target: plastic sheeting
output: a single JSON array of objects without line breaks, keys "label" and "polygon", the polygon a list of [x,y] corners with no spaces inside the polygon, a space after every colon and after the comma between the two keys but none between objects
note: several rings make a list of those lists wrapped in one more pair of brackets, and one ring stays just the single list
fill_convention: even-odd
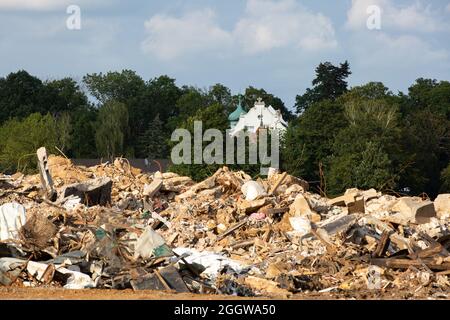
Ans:
[{"label": "plastic sheeting", "polygon": [[0,206],[0,241],[11,240],[18,240],[19,236],[19,231],[21,227],[25,224],[26,220],[26,213],[25,209],[21,204],[15,203],[7,203]]},{"label": "plastic sheeting", "polygon": [[193,264],[197,264],[201,265],[206,269],[201,273],[205,275],[210,279],[214,280],[217,276],[220,271],[225,267],[229,267],[239,274],[250,267],[244,265],[237,261],[236,261],[217,253],[205,251],[200,252],[194,249],[186,248],[177,248],[172,250],[181,256],[185,257],[186,262]]}]

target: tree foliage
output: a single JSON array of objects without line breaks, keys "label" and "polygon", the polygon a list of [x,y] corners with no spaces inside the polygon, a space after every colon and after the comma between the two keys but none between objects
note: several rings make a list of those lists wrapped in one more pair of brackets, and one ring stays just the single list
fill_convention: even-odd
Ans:
[{"label": "tree foliage", "polygon": [[304,94],[296,96],[296,107],[297,113],[301,114],[305,111],[314,103],[329,99],[329,100],[333,100],[337,98],[347,91],[347,77],[351,75],[349,63],[346,61],[338,66],[335,66],[329,62],[321,63],[319,65],[316,69],[316,76],[312,83],[314,88],[308,88]]},{"label": "tree foliage", "polygon": [[99,110],[95,137],[96,145],[99,155],[111,159],[117,156],[125,155],[126,151],[124,142],[128,129],[128,110],[124,104],[113,100],[106,102]]},{"label": "tree foliage", "polygon": [[[351,73],[348,61],[335,66],[328,61],[318,65],[311,87],[296,97],[295,116],[280,98],[262,88],[250,86],[245,89],[242,104],[249,110],[260,97],[267,104],[280,111],[289,125],[282,141],[281,154],[281,166],[291,174],[308,179],[313,187],[319,186],[330,195],[338,194],[351,187],[366,188],[373,187],[395,192],[426,193],[432,197],[439,192],[449,191],[450,129],[450,82],[419,78],[410,87],[406,93],[393,93],[382,83],[376,81],[348,89],[347,79]],[[219,83],[206,88],[185,85],[181,87],[176,84],[176,80],[165,75],[145,80],[132,70],[87,74],[81,84],[71,78],[41,80],[22,69],[0,78],[0,170],[10,172],[19,169],[30,170],[35,164],[34,159],[35,149],[43,145],[50,149],[57,147],[70,157],[81,158],[112,157],[122,155],[131,157],[168,158],[171,146],[170,137],[175,128],[185,128],[192,132],[194,121],[203,121],[203,131],[213,127],[225,132],[229,125],[227,118],[239,102],[239,95],[233,95],[230,89]],[[174,170],[201,179],[215,171],[220,165],[175,166]],[[256,176],[260,165],[232,165],[232,169],[243,169]]]},{"label": "tree foliage", "polygon": [[347,125],[347,121],[344,115],[344,107],[340,104],[329,100],[326,100],[312,104],[296,121],[290,122],[285,137],[282,153],[283,168],[295,175],[311,181],[316,181],[320,180],[319,165],[325,161],[331,154],[335,137],[341,129]]},{"label": "tree foliage", "polygon": [[57,121],[49,114],[44,116],[38,113],[34,113],[22,120],[17,119],[9,120],[0,127],[0,170],[4,172],[8,172],[12,173],[18,170],[28,172],[36,169],[36,150],[44,145],[50,152],[56,152],[55,148],[58,144]]},{"label": "tree foliage", "polygon": [[165,159],[169,157],[168,141],[170,137],[165,132],[163,123],[160,119],[158,114],[152,121],[147,129],[141,137],[139,137],[140,141],[139,149],[140,151],[140,157],[146,158],[151,160],[160,159]]}]

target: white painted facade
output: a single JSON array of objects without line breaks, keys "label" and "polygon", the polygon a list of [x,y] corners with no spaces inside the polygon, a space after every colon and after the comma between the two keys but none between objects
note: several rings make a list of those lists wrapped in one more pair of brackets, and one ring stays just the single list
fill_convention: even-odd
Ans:
[{"label": "white painted facade", "polygon": [[256,133],[259,128],[267,128],[272,130],[276,129],[281,133],[285,131],[287,127],[287,122],[283,119],[280,111],[275,109],[271,106],[266,107],[264,102],[260,98],[255,103],[253,108],[252,108],[246,113],[241,115],[236,125],[232,128],[231,135],[234,136],[239,132],[246,129],[252,133]]}]

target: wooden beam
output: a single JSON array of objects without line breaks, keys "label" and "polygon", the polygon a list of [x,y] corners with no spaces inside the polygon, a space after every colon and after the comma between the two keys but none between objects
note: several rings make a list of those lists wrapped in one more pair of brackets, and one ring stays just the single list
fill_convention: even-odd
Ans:
[{"label": "wooden beam", "polygon": [[384,256],[390,244],[390,233],[392,233],[386,230],[383,232],[381,237],[373,254],[374,259],[375,258],[379,258]]},{"label": "wooden beam", "polygon": [[442,270],[440,271],[450,270],[450,262],[446,262],[438,265],[435,261],[425,260],[427,259],[417,260],[402,259],[390,258],[385,259],[379,258],[369,260],[371,264],[383,267],[398,269],[407,269],[410,267],[420,267],[424,264],[429,268],[433,270]]}]

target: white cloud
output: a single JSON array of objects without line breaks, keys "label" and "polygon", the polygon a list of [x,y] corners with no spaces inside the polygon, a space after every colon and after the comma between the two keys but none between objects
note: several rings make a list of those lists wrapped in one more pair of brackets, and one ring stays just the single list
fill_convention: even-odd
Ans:
[{"label": "white cloud", "polygon": [[423,5],[419,0],[408,6],[401,6],[395,5],[393,0],[352,0],[352,5],[347,14],[347,27],[356,30],[361,30],[366,28],[366,22],[370,15],[367,11],[367,8],[372,5],[378,6],[381,10],[381,28],[389,28],[410,31],[429,32],[433,32],[445,30],[450,30],[448,24],[440,15],[438,11],[432,9],[431,5]]},{"label": "white cloud", "polygon": [[142,45],[144,51],[156,55],[158,58],[170,60],[184,54],[196,52],[200,52],[213,49],[220,49],[228,46],[232,43],[232,38],[230,34],[219,27],[216,21],[215,13],[210,9],[201,10],[190,12],[178,18],[166,15],[155,15],[149,20],[145,22],[145,27],[149,35],[144,41]]},{"label": "white cloud", "polygon": [[443,66],[449,64],[449,52],[444,49],[438,49],[432,48],[429,44],[418,37],[409,35],[392,36],[382,32],[374,34],[374,36],[369,38],[361,34],[354,38],[352,42],[359,45],[353,45],[350,49],[353,53],[358,64],[371,69],[375,66],[383,70],[390,70],[395,73],[395,70],[415,70],[418,68],[434,65],[439,65]]},{"label": "white cloud", "polygon": [[87,0],[76,0],[78,1],[70,0],[0,0],[0,10],[22,10],[39,11],[64,10],[68,5],[74,4],[82,6],[88,6],[109,4],[113,1],[102,0],[91,1]]},{"label": "white cloud", "polygon": [[449,3],[446,8],[446,12],[449,13],[450,13],[450,3]]},{"label": "white cloud", "polygon": [[335,32],[330,19],[319,13],[312,13],[292,0],[248,0],[245,12],[231,30],[225,30],[219,26],[215,12],[211,9],[192,11],[178,17],[160,14],[154,16],[144,23],[148,36],[142,43],[143,50],[156,56],[161,59],[169,60],[185,54],[190,54],[205,51],[216,51],[223,55],[233,53],[256,54],[278,48],[297,48],[305,50],[316,50],[327,49],[336,47]]},{"label": "white cloud", "polygon": [[5,9],[11,9],[20,10],[24,9],[35,10],[46,10],[61,6],[61,2],[62,3],[66,1],[54,0],[0,0],[0,8]]},{"label": "white cloud", "polygon": [[291,46],[309,50],[323,49],[336,47],[337,43],[333,26],[330,20],[320,13],[312,13],[292,0],[273,1],[269,0],[248,0],[246,10],[246,15],[238,22],[234,31],[234,35],[237,41],[242,45],[244,52],[252,54],[265,51],[276,48]]}]

